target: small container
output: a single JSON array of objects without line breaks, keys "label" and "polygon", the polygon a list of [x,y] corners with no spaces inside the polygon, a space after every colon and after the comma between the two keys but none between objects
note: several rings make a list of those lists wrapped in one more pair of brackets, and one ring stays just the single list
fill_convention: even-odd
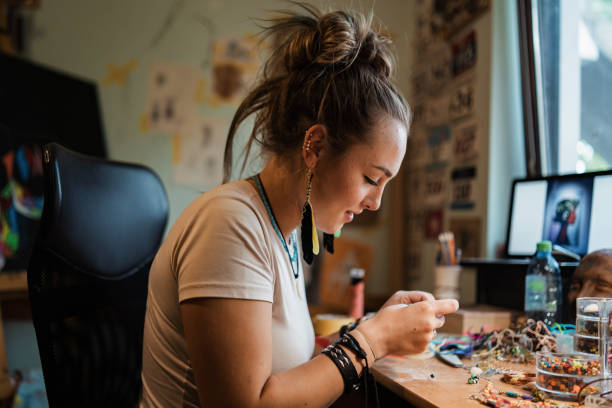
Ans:
[{"label": "small container", "polygon": [[538,372],[557,374],[580,375],[578,376],[596,377],[601,374],[601,365],[598,356],[591,356],[583,354],[565,353],[536,353],[536,365]]},{"label": "small container", "polygon": [[598,318],[604,302],[612,302],[612,298],[586,297],[582,297],[577,299],[577,317],[583,316],[587,316],[594,317]]},{"label": "small container", "polygon": [[579,315],[576,321],[576,334],[597,337],[599,336],[599,317],[594,317]]},{"label": "small container", "polygon": [[574,337],[574,350],[577,352],[589,354],[594,355],[599,355],[599,336],[589,336],[585,335],[575,334]]},{"label": "small container", "polygon": [[[583,354],[567,353],[544,353],[538,352],[536,355],[536,369],[537,373],[536,384],[539,389],[548,393],[557,398],[564,398],[575,399],[581,388],[585,384],[601,378],[601,366],[598,356],[591,356]],[[598,384],[593,384],[581,392],[586,395],[599,392],[600,388]]]}]

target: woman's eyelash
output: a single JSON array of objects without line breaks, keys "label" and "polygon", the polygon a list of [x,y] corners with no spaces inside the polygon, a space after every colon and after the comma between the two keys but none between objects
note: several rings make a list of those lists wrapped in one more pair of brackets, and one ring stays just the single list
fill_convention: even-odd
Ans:
[{"label": "woman's eyelash", "polygon": [[378,186],[378,184],[373,180],[366,176],[364,176],[365,180],[370,184],[374,186]]}]

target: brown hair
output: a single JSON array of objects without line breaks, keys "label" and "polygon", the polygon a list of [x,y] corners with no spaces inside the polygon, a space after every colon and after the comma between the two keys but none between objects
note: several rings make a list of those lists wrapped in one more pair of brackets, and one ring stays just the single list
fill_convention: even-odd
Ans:
[{"label": "brown hair", "polygon": [[327,129],[329,145],[335,154],[342,154],[353,144],[366,141],[366,133],[375,123],[382,112],[410,127],[410,111],[404,99],[391,81],[395,64],[390,37],[372,28],[372,14],[367,17],[353,11],[336,11],[324,14],[314,6],[302,3],[294,3],[305,13],[286,11],[279,17],[267,20],[271,24],[263,29],[263,38],[271,37],[280,40],[280,44],[272,53],[265,64],[262,77],[237,109],[230,127],[224,154],[224,183],[231,177],[233,144],[238,127],[250,114],[256,114],[254,126],[246,147],[246,153],[242,167],[243,172],[254,140],[262,147],[263,151],[281,155],[292,154],[301,148],[305,131],[314,124],[323,124]]}]

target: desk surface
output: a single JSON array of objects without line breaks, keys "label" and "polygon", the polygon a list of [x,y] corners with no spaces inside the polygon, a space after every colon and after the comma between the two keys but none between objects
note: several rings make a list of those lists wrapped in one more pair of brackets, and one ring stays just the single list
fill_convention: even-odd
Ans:
[{"label": "desk surface", "polygon": [[[466,384],[470,374],[467,369],[451,367],[443,363],[436,358],[422,359],[398,357],[386,357],[376,362],[372,369],[374,375],[378,382],[403,399],[416,407],[434,408],[443,407],[485,407],[480,402],[467,398],[471,394],[476,394],[482,390],[486,383],[483,378],[478,384]],[[492,382],[498,391],[513,391],[523,395],[529,393],[518,386],[509,385],[501,381],[501,374],[495,374],[485,379]],[[497,363],[505,368],[526,371],[535,372],[535,365],[527,365],[507,363]],[[430,378],[433,373],[435,378]]]},{"label": "desk surface", "polygon": [[19,297],[17,298],[27,297],[28,286],[27,285],[27,276],[26,271],[0,271],[0,298],[8,298]]}]

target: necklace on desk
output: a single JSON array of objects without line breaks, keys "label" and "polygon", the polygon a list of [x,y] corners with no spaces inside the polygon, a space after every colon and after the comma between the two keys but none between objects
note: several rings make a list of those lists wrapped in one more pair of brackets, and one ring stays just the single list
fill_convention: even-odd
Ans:
[{"label": "necklace on desk", "polygon": [[292,247],[292,251],[291,252],[281,232],[271,207],[263,185],[258,174],[258,175],[250,177],[256,183],[261,198],[270,218],[271,222],[282,245],[289,258],[293,275],[296,280],[299,276],[299,268],[300,264],[298,255],[297,240],[294,230],[290,235],[290,243]]}]

